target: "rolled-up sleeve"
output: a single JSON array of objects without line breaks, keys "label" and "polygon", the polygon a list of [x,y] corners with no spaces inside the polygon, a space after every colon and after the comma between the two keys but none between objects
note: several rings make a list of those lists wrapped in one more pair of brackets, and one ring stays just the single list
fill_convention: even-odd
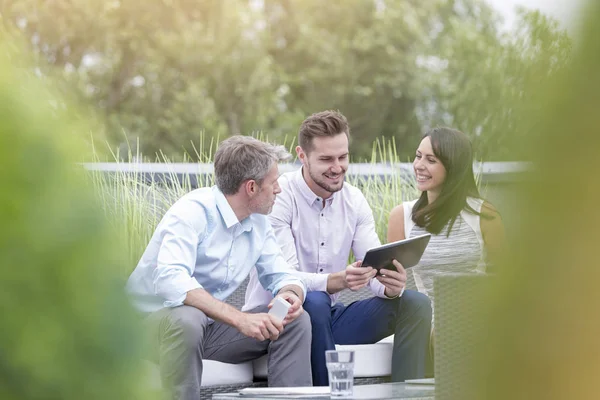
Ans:
[{"label": "rolled-up sleeve", "polygon": [[169,216],[161,223],[163,232],[162,241],[157,260],[157,267],[153,273],[153,282],[155,294],[163,298],[165,307],[176,307],[182,305],[188,292],[194,289],[202,287],[193,275],[196,264],[197,249],[200,238],[199,226],[194,226],[183,218],[175,214]]},{"label": "rolled-up sleeve", "polygon": [[295,270],[291,272],[300,279],[302,279],[306,286],[307,291],[320,291],[327,292],[327,284],[328,278],[330,274],[319,274],[300,271]]},{"label": "rolled-up sleeve", "polygon": [[296,270],[286,262],[277,243],[273,230],[269,229],[266,236],[261,255],[256,263],[257,275],[261,285],[275,296],[281,288],[287,285],[297,285],[302,289],[304,298],[306,298],[306,285],[303,279],[296,275]]}]

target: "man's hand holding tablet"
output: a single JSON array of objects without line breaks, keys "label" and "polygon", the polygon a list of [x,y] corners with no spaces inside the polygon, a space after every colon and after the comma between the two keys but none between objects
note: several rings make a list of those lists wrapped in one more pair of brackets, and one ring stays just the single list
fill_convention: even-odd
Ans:
[{"label": "man's hand holding tablet", "polygon": [[393,259],[392,263],[395,269],[379,269],[377,277],[375,278],[385,286],[384,294],[390,298],[395,298],[400,296],[403,292],[405,288],[407,279],[406,272],[402,265],[397,260]]},{"label": "man's hand holding tablet", "polygon": [[401,294],[406,282],[406,274],[404,270],[417,264],[430,239],[430,233],[420,236],[387,244],[371,249],[367,252],[363,261],[357,261],[347,266],[345,270],[330,274],[327,283],[327,292],[331,294],[336,293],[346,288],[355,291],[367,286],[370,280],[375,277],[386,287],[386,297],[396,297]]},{"label": "man's hand holding tablet", "polygon": [[369,281],[376,275],[377,271],[371,268],[361,268],[361,261],[357,261],[349,265],[348,265],[345,271],[343,271],[346,285],[346,288],[355,291],[360,289],[368,285]]},{"label": "man's hand holding tablet", "polygon": [[406,273],[405,268],[409,268],[417,265],[430,239],[431,234],[426,234],[420,236],[386,244],[368,251],[362,263],[362,267],[370,267],[377,271],[376,279],[382,283],[385,287],[385,296],[393,298],[400,296],[403,292],[406,284]]},{"label": "man's hand holding tablet", "polygon": [[[392,260],[397,260],[403,269],[407,269],[417,265],[430,240],[431,234],[422,235],[395,242],[390,243],[368,250],[362,263],[362,267],[371,267],[379,271],[383,269],[390,270],[399,270]],[[378,275],[382,274],[379,272]]]}]

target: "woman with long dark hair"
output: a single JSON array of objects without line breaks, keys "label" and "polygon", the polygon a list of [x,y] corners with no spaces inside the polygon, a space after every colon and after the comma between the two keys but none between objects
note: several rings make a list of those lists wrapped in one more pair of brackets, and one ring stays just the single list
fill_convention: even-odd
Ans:
[{"label": "woman with long dark hair", "polygon": [[422,193],[418,199],[398,205],[390,213],[387,238],[388,243],[428,233],[432,235],[429,243],[418,265],[407,271],[408,279],[414,278],[414,283],[419,291],[428,295],[433,302],[433,277],[438,274],[455,273],[472,273],[485,271],[487,266],[495,264],[501,256],[504,243],[504,230],[500,216],[494,207],[480,196],[473,173],[473,158],[471,144],[467,136],[458,130],[442,127],[430,130],[423,138],[417,150],[413,164],[417,187]]}]

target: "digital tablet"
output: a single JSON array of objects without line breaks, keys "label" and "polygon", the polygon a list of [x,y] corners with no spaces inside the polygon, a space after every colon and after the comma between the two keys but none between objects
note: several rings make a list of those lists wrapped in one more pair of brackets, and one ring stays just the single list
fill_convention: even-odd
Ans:
[{"label": "digital tablet", "polygon": [[377,270],[383,269],[396,270],[391,260],[395,259],[402,264],[405,269],[413,267],[419,262],[422,255],[429,242],[431,234],[426,234],[403,240],[390,243],[368,250],[362,263],[363,268],[370,266]]}]

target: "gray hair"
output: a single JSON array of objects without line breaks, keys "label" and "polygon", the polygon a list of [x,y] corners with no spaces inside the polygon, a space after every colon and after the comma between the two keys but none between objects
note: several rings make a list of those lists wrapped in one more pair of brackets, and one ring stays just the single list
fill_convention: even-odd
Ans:
[{"label": "gray hair", "polygon": [[235,135],[221,142],[215,154],[214,163],[214,168],[216,184],[223,194],[230,195],[237,193],[239,188],[242,183],[248,180],[255,180],[260,186],[265,176],[276,163],[289,159],[291,156],[284,146],[266,143],[249,136]]}]

